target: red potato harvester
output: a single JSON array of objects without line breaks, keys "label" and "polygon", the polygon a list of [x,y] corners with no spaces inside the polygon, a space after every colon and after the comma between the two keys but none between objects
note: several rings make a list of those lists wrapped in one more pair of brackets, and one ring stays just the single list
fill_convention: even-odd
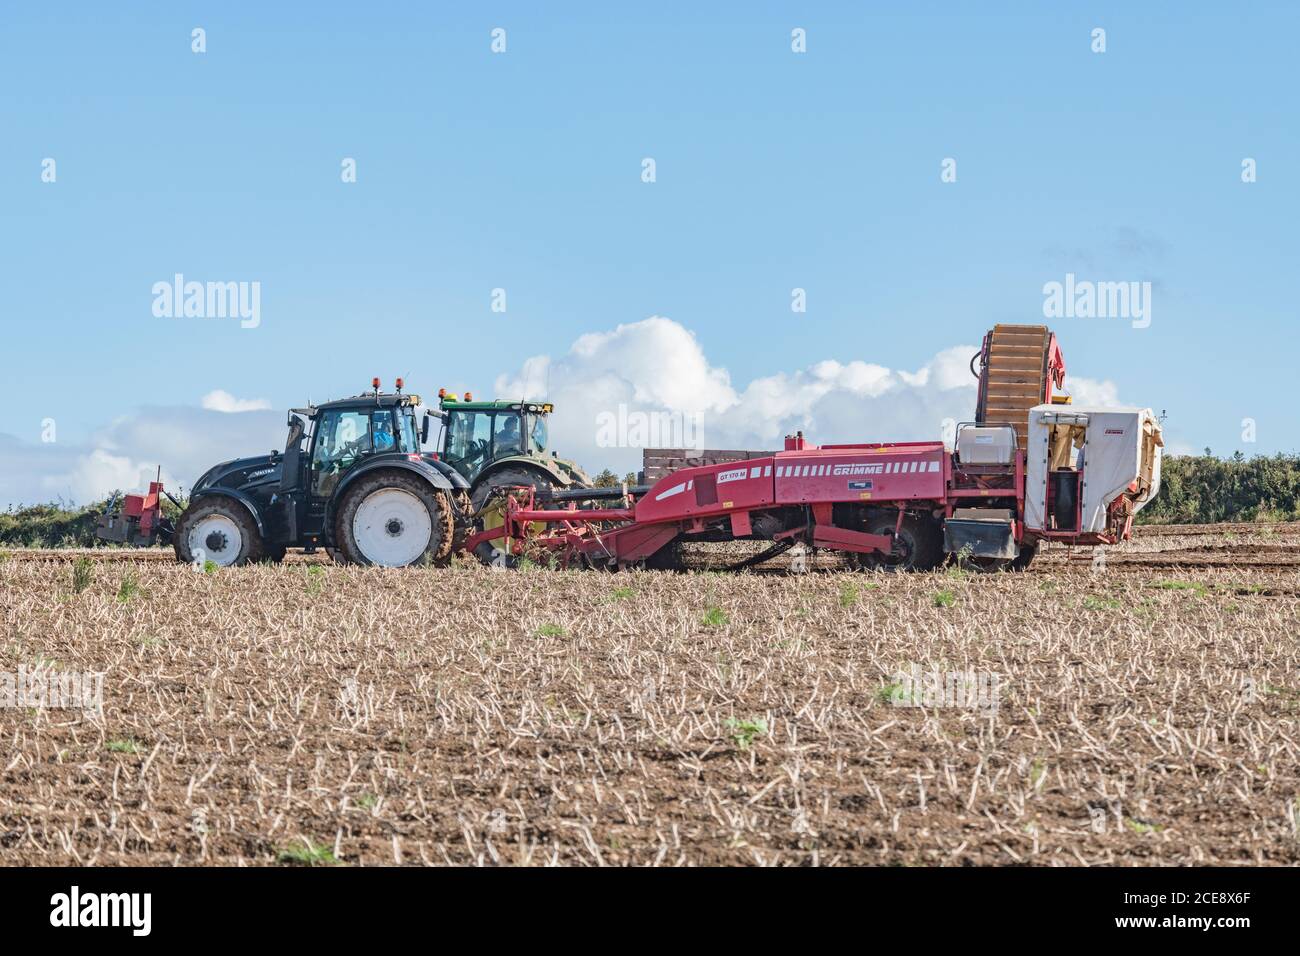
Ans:
[{"label": "red potato harvester", "polygon": [[[470,536],[465,548],[484,560],[500,562],[522,555],[551,554],[561,566],[674,567],[681,542],[751,540],[770,542],[768,548],[730,568],[752,567],[797,545],[846,553],[857,566],[890,570],[929,570],[955,555],[973,567],[990,570],[1027,567],[1042,540],[1078,545],[1113,544],[1130,536],[1133,517],[1158,492],[1162,443],[1159,423],[1150,409],[1073,406],[1058,390],[1064,386],[1065,364],[1055,336],[1045,327],[998,326],[986,335],[978,359],[979,394],[975,421],[958,425],[952,450],[939,441],[812,445],[800,433],[786,438],[784,450],[743,461],[679,468],[653,484],[629,489],[577,489],[540,495],[531,488],[507,488],[500,503],[501,525]],[[601,499],[619,499],[620,507],[588,507]]]}]

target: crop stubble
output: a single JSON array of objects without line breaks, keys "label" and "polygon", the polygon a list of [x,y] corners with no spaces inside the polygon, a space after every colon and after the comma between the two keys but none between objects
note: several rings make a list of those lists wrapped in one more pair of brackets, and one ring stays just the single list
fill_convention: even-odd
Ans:
[{"label": "crop stubble", "polygon": [[[1052,550],[1025,575],[685,574],[350,568],[293,563],[204,574],[129,552],[95,564],[91,585],[75,593],[69,554],[14,551],[0,565],[4,671],[104,672],[104,714],[33,707],[0,708],[0,863],[274,864],[307,841],[341,863],[622,864],[1295,864],[1300,861],[1300,748],[1296,533],[1286,528],[1239,527],[1147,529],[1098,568]],[[996,672],[1001,692],[995,714],[957,707],[902,707],[889,701],[896,674],[914,664],[923,670]]]}]

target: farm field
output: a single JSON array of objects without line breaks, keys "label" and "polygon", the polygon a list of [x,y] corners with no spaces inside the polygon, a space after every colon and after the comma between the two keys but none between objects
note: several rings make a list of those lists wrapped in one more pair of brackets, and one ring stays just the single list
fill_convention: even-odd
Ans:
[{"label": "farm field", "polygon": [[[0,707],[0,859],[9,864],[958,865],[1300,864],[1300,528],[1286,525],[1146,526],[1098,565],[1086,552],[1045,551],[1025,574],[862,575],[813,562],[810,574],[625,573],[347,568],[297,556],[280,565],[197,573],[162,552],[99,551],[77,572],[78,552],[9,550],[0,561],[0,674],[102,675],[102,711],[23,704]],[[943,682],[940,698],[909,698],[906,674]],[[985,692],[974,704],[967,684],[946,677],[965,674]]]}]

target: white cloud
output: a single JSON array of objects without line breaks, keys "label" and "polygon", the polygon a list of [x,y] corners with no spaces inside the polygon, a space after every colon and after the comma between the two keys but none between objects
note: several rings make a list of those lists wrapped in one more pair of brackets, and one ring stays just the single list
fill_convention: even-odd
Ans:
[{"label": "white cloud", "polygon": [[223,390],[218,389],[210,392],[203,397],[201,401],[202,408],[213,411],[228,413],[237,413],[270,409],[271,403],[264,399],[240,399]]},{"label": "white cloud", "polygon": [[1108,380],[1097,380],[1067,375],[1066,382],[1066,391],[1072,396],[1074,404],[1089,406],[1093,405],[1112,406],[1124,404],[1119,400],[1117,384]]},{"label": "white cloud", "polygon": [[[798,370],[773,372],[737,388],[726,369],[711,365],[695,337],[681,325],[661,316],[580,337],[566,355],[557,358],[541,355],[526,360],[518,372],[497,378],[498,397],[544,398],[557,404],[551,423],[551,447],[595,471],[607,466],[620,473],[639,468],[642,449],[601,447],[598,442],[600,415],[617,415],[620,404],[630,412],[698,414],[703,447],[770,449],[781,447],[784,436],[801,429],[816,444],[935,439],[943,436],[944,420],[966,421],[974,418],[977,384],[968,366],[979,345],[958,345],[936,353],[914,370],[892,369],[865,359],[820,361]],[[1077,400],[1117,402],[1115,384],[1075,378]]]},{"label": "white cloud", "polygon": [[116,490],[131,492],[144,490],[161,465],[164,484],[169,490],[185,489],[210,466],[237,457],[264,454],[285,441],[284,418],[272,411],[253,411],[238,415],[190,407],[144,407],[96,431],[86,442],[31,443],[0,434],[0,507],[40,503],[59,499],[80,505],[99,500]]}]

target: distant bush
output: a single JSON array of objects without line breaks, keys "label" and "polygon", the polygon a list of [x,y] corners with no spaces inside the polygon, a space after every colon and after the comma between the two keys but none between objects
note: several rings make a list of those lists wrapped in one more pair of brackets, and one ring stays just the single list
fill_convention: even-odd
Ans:
[{"label": "distant bush", "polygon": [[627,473],[621,480],[618,475],[606,468],[592,479],[592,486],[603,488],[616,488],[625,482],[630,486],[637,484],[637,477],[635,473]]},{"label": "distant bush", "polygon": [[1233,521],[1280,521],[1300,519],[1300,456],[1258,456],[1248,459],[1239,452],[1230,458],[1222,459],[1209,455],[1168,457],[1163,460],[1161,488],[1156,498],[1138,514],[1141,523],[1207,523]]}]

